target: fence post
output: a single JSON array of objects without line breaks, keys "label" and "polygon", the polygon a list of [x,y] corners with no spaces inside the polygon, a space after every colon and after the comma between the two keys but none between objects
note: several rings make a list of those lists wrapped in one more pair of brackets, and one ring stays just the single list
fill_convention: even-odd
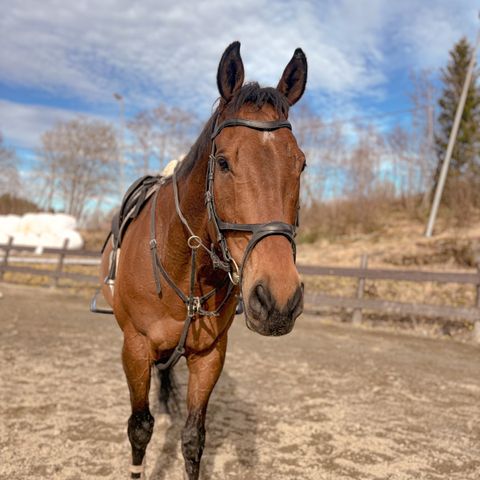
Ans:
[{"label": "fence post", "polygon": [[59,278],[60,278],[58,274],[62,272],[64,263],[64,259],[66,255],[67,248],[69,243],[69,239],[67,238],[63,241],[63,246],[61,251],[59,254],[59,256],[56,270],[56,274],[53,278],[53,282],[52,287],[58,287],[59,285]]},{"label": "fence post", "polygon": [[474,322],[473,333],[472,331],[474,341],[479,342],[480,344],[480,263],[477,263],[477,271],[479,278],[478,282],[476,286],[476,306],[479,312],[479,319],[478,319]]},{"label": "fence post", "polygon": [[5,268],[0,271],[0,280],[3,280],[4,274],[8,265],[8,261],[11,249],[12,249],[13,241],[13,236],[9,236],[9,237],[4,253],[3,261],[2,264]]},{"label": "fence post", "polygon": [[[356,297],[358,299],[362,299],[364,294],[365,282],[365,277],[359,277],[357,288],[357,292]],[[360,325],[362,322],[362,308],[357,308],[353,310],[352,323],[355,325]],[[367,269],[368,261],[368,257],[366,253],[361,256],[360,267],[362,269]]]}]

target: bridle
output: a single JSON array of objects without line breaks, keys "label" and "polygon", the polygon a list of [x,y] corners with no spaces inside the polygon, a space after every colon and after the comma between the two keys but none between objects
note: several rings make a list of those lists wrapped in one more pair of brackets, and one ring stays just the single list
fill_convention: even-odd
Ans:
[{"label": "bridle", "polygon": [[[224,128],[231,127],[245,127],[261,131],[273,131],[283,128],[293,129],[287,120],[269,121],[256,121],[241,119],[227,119],[218,125],[218,116],[211,136],[212,146],[208,162],[206,181],[205,202],[209,219],[213,224],[216,235],[216,241],[221,251],[222,259],[217,255],[214,243],[209,247],[205,245],[200,237],[195,234],[181,211],[176,173],[177,169],[173,171],[172,180],[176,212],[189,234],[187,242],[191,252],[190,288],[188,296],[178,287],[163,266],[157,251],[155,210],[159,189],[153,194],[150,222],[150,248],[152,259],[153,272],[157,294],[160,295],[162,291],[160,280],[161,275],[186,306],[186,318],[179,341],[171,355],[165,363],[156,362],[158,368],[165,369],[175,364],[185,353],[185,345],[189,327],[195,315],[212,316],[218,316],[221,309],[226,303],[233,291],[235,286],[240,285],[241,292],[244,267],[252,251],[261,240],[269,236],[278,235],[286,237],[292,245],[294,260],[296,251],[295,240],[296,231],[298,226],[298,206],[295,223],[291,224],[280,221],[274,221],[265,223],[247,224],[231,223],[223,221],[218,215],[215,206],[214,187],[215,164],[217,159],[215,140]],[[195,296],[196,272],[196,256],[198,248],[203,248],[210,256],[214,268],[223,269],[228,275],[222,284],[201,296]],[[225,236],[226,231],[250,232],[252,235],[246,246],[240,266],[234,260],[229,250]],[[228,281],[228,286],[224,297],[215,310],[205,310],[202,305],[209,299],[214,296],[218,289],[223,288]]]},{"label": "bridle", "polygon": [[[214,180],[216,159],[216,145],[215,140],[224,128],[241,126],[261,131],[274,131],[283,128],[293,129],[287,120],[269,121],[257,121],[233,118],[226,120],[219,124],[216,123],[211,137],[212,143],[211,153],[209,157],[207,172],[205,200],[209,219],[213,224],[216,232],[216,240],[221,250],[224,262],[229,266],[228,273],[233,284],[238,285],[242,281],[245,264],[254,248],[261,240],[269,236],[278,235],[286,237],[292,245],[294,258],[296,249],[294,238],[295,238],[298,221],[298,211],[295,224],[290,224],[280,221],[274,221],[266,223],[244,224],[226,222],[221,219],[216,211],[214,193]],[[244,252],[239,268],[229,251],[224,232],[227,231],[236,231],[253,233]]]}]

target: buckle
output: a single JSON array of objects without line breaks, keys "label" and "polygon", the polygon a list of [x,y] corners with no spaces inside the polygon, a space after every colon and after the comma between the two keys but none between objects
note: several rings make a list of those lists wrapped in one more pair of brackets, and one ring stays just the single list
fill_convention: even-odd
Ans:
[{"label": "buckle", "polygon": [[187,307],[187,313],[188,317],[192,318],[194,316],[199,312],[201,308],[201,304],[200,297],[191,297],[189,300]]},{"label": "buckle", "polygon": [[176,348],[175,349],[175,350],[179,356],[183,356],[185,353],[185,349],[184,347],[180,347],[178,344]]},{"label": "buckle", "polygon": [[150,247],[151,250],[155,249],[157,246],[157,244],[156,239],[151,239],[149,243]]},{"label": "buckle", "polygon": [[212,261],[213,268],[216,269],[221,269],[227,272],[230,271],[230,266],[228,262],[224,261],[222,261],[218,255],[216,253],[214,249],[214,245],[212,244],[210,252],[210,256]]}]

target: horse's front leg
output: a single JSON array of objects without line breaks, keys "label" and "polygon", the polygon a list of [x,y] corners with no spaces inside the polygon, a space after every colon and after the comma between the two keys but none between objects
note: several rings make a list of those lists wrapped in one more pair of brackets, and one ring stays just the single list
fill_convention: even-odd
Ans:
[{"label": "horse's front leg", "polygon": [[151,361],[149,357],[149,351],[146,338],[134,331],[131,332],[126,329],[124,335],[124,343],[122,353],[123,365],[129,387],[132,413],[128,421],[128,436],[132,450],[132,463],[130,467],[130,479],[139,479],[144,478],[144,458],[146,449],[153,432],[154,419],[150,412],[148,396],[150,386],[151,372]]},{"label": "horse's front leg", "polygon": [[208,351],[197,354],[191,354],[187,356],[187,363],[189,370],[189,375],[187,401],[188,416],[182,434],[182,450],[185,462],[186,476],[187,480],[197,480],[199,476],[200,462],[205,442],[205,419],[208,401],[211,393],[219,377],[223,367],[227,343],[227,333],[225,332]]}]

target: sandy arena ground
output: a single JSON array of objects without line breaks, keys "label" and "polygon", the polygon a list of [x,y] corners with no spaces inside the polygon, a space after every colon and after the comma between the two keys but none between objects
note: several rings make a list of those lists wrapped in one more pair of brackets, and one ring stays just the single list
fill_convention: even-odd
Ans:
[{"label": "sandy arena ground", "polygon": [[[225,370],[210,403],[202,479],[310,480],[439,479],[477,480],[480,476],[480,347],[448,340],[431,339],[354,327],[303,315],[291,336],[267,339],[249,331],[239,317],[232,328]],[[130,456],[125,427],[129,412],[128,394],[120,362],[121,334],[112,317],[89,314],[87,301],[57,291],[0,284],[0,421],[0,480],[40,479],[125,479]],[[157,415],[156,430],[147,454],[148,480],[181,480],[182,459],[179,444],[181,423],[169,424],[167,419]],[[185,366],[177,367],[183,394],[185,390]]]}]

